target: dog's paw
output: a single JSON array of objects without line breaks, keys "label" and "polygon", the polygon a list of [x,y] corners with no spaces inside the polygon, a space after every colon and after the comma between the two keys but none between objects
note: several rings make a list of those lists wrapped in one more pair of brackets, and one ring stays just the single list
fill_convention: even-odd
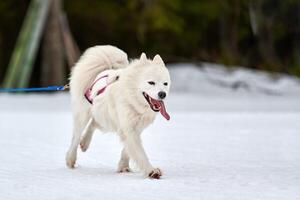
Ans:
[{"label": "dog's paw", "polygon": [[91,141],[91,137],[88,137],[86,136],[82,138],[80,142],[80,147],[83,153],[84,152],[89,148],[89,146]]},{"label": "dog's paw", "polygon": [[123,167],[119,167],[117,171],[119,173],[124,173],[131,172],[131,168],[130,170],[129,166],[125,166]]},{"label": "dog's paw", "polygon": [[87,148],[88,150],[89,144],[86,143],[85,140],[82,140],[80,143],[80,147],[82,151],[82,152],[86,152]]},{"label": "dog's paw", "polygon": [[73,160],[66,160],[66,164],[68,168],[69,166],[69,168],[73,169],[75,165],[75,161]]},{"label": "dog's paw", "polygon": [[162,175],[162,173],[160,169],[158,168],[156,168],[152,170],[148,175],[149,178],[157,179],[161,179],[160,178]]},{"label": "dog's paw", "polygon": [[66,157],[66,163],[67,167],[71,168],[72,170],[74,168],[76,161],[76,157],[68,155]]}]

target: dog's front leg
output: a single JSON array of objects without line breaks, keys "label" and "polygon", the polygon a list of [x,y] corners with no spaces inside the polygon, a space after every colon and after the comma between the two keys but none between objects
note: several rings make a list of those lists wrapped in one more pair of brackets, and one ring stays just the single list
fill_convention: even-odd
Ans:
[{"label": "dog's front leg", "polygon": [[160,169],[156,168],[153,167],[149,161],[149,160],[142,145],[140,134],[135,133],[131,133],[126,136],[124,140],[124,143],[126,151],[129,155],[131,159],[133,159],[137,164],[140,169],[141,170],[148,176],[151,178],[159,179],[162,174]]}]

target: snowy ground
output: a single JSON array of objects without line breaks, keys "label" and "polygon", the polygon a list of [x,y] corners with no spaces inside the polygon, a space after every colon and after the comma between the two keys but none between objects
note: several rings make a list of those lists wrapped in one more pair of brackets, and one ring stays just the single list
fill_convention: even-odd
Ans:
[{"label": "snowy ground", "polygon": [[281,199],[300,199],[300,84],[298,79],[283,76],[272,78],[266,74],[242,69],[228,72],[224,69],[215,67],[195,69],[192,65],[181,69],[174,67],[171,71],[173,79],[173,92],[167,103],[172,120],[168,123],[160,116],[143,134],[144,145],[151,161],[163,170],[164,176],[159,180],[144,179],[140,173],[119,174],[115,172],[121,149],[121,145],[117,137],[111,134],[96,134],[88,152],[79,154],[78,164],[75,170],[68,170],[64,164],[64,156],[70,141],[72,125],[68,94],[42,95],[0,95],[0,199],[100,199],[209,199],[224,199],[228,200],[255,199],[269,200]]}]

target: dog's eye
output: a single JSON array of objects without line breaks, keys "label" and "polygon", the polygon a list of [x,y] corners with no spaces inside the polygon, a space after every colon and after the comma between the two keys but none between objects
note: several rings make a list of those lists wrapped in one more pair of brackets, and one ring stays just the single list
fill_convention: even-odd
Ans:
[{"label": "dog's eye", "polygon": [[151,85],[155,85],[155,82],[151,81],[147,82]]},{"label": "dog's eye", "polygon": [[162,84],[166,85],[164,86],[167,86],[169,84],[166,82]]}]

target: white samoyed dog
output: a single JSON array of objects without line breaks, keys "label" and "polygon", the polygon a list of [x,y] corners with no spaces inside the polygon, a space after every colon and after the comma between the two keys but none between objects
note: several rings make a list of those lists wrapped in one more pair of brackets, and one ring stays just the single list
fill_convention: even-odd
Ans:
[{"label": "white samoyed dog", "polygon": [[118,134],[124,146],[118,166],[118,172],[130,172],[129,159],[133,160],[144,174],[151,178],[159,178],[162,174],[161,170],[152,166],[146,154],[141,141],[141,134],[144,129],[154,121],[156,114],[160,112],[168,121],[170,118],[165,108],[163,100],[167,97],[171,83],[169,72],[160,56],[156,55],[153,60],[147,59],[146,55],[142,53],[141,57],[129,63],[126,53],[113,46],[108,45],[104,46],[97,46],[87,49],[73,69],[70,80],[70,87],[72,108],[74,120],[74,125],[72,141],[66,156],[66,165],[71,168],[74,168],[77,155],[77,148],[80,145],[82,151],[86,151],[91,141],[93,133],[96,128],[104,132],[114,132]]}]

